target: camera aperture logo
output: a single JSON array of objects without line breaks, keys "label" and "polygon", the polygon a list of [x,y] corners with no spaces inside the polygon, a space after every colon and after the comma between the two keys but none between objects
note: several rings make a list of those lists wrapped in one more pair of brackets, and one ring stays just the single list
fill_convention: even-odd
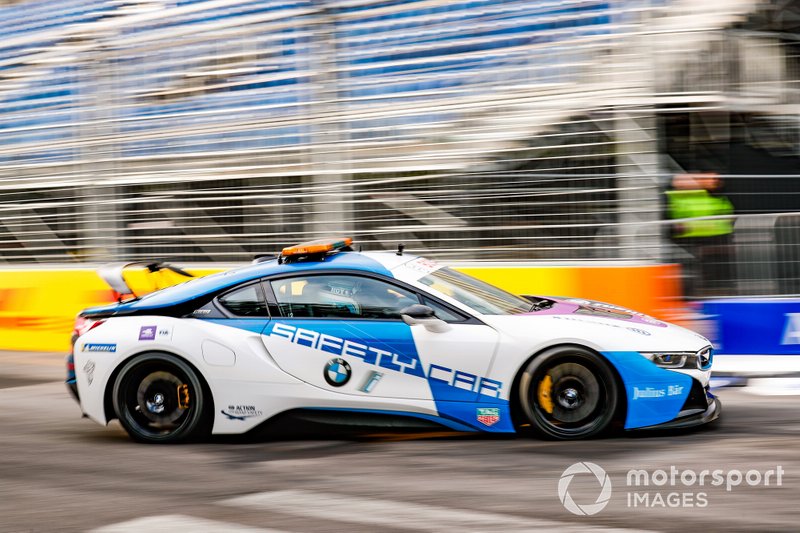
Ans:
[{"label": "camera aperture logo", "polygon": [[[744,471],[740,470],[706,469],[700,470],[682,469],[672,465],[667,468],[654,470],[632,469],[627,471],[625,482],[626,495],[625,499],[628,508],[652,509],[661,508],[705,508],[710,505],[709,491],[719,493],[729,493],[739,486],[746,485],[752,487],[779,487],[783,485],[783,478],[785,471],[781,465],[763,471],[755,469]],[[572,464],[563,472],[558,484],[558,496],[565,509],[573,514],[581,516],[589,516],[597,514],[607,506],[612,496],[612,484],[609,476],[603,468],[594,463],[585,461]],[[600,491],[593,503],[577,503],[571,494],[569,489],[574,476],[592,474],[600,487],[587,489],[592,483],[582,485],[579,490],[585,501],[588,495]]]},{"label": "camera aperture logo", "polygon": [[[610,500],[612,492],[612,486],[610,478],[602,467],[594,463],[588,462],[579,462],[570,466],[563,472],[558,485],[558,494],[561,502],[567,510],[576,515],[585,516],[590,516],[598,513],[604,509]],[[569,492],[569,486],[575,476],[580,474],[590,474],[594,475],[600,486],[600,491],[594,503],[586,504],[581,505],[575,502]]]}]

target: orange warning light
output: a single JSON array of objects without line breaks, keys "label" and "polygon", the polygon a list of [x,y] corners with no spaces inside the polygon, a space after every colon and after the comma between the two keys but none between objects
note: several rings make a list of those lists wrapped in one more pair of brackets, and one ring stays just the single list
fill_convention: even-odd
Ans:
[{"label": "orange warning light", "polygon": [[321,239],[307,242],[284,248],[282,251],[282,256],[306,255],[318,253],[323,253],[343,248],[352,245],[352,238],[347,237],[340,239]]}]

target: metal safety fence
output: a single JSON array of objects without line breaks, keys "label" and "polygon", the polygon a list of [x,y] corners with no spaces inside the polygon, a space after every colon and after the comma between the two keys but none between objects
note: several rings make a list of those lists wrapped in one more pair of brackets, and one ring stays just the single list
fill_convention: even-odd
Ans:
[{"label": "metal safety fence", "polygon": [[0,263],[105,261],[116,259],[162,259],[187,262],[234,262],[277,251],[285,245],[334,233],[352,234],[365,248],[392,249],[401,241],[414,252],[453,261],[683,261],[691,278],[704,275],[690,266],[704,262],[673,238],[664,196],[674,175],[691,171],[725,175],[736,219],[725,277],[689,288],[694,294],[794,294],[794,221],[800,130],[797,110],[800,52],[782,28],[752,28],[752,21],[774,4],[765,0],[571,0],[445,1],[332,0],[323,2],[263,0],[36,0],[0,6]]},{"label": "metal safety fence", "polygon": [[[307,184],[302,179],[238,180],[93,188],[90,196],[84,188],[49,188],[36,191],[0,192],[0,256],[6,263],[46,259],[51,262],[86,260],[92,256],[121,257],[128,259],[167,259],[193,262],[250,260],[257,254],[278,252],[282,247],[301,240],[326,236],[336,231],[312,220],[325,218],[332,203],[336,203],[336,216],[345,215],[346,231],[369,249],[391,249],[403,242],[409,250],[439,258],[485,260],[652,259],[657,249],[635,248],[626,253],[620,241],[628,237],[642,243],[645,230],[656,247],[658,227],[620,224],[621,213],[625,216],[650,209],[637,203],[633,193],[655,197],[657,184],[652,178],[629,179],[627,191],[619,191],[616,176],[602,175],[570,176],[512,172],[486,172],[482,173],[446,173],[365,177],[342,184]],[[90,233],[85,226],[89,220],[95,225]]]}]

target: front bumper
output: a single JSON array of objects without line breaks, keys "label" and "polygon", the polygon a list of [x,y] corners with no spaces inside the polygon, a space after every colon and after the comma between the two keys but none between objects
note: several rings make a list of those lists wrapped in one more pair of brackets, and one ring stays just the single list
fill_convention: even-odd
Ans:
[{"label": "front bumper", "polygon": [[710,392],[707,388],[702,390],[706,405],[704,407],[698,404],[698,394],[695,393],[693,386],[693,393],[689,395],[682,409],[675,418],[667,422],[650,426],[635,428],[640,430],[684,429],[702,425],[709,423],[719,418],[722,409],[722,405],[719,399]]}]

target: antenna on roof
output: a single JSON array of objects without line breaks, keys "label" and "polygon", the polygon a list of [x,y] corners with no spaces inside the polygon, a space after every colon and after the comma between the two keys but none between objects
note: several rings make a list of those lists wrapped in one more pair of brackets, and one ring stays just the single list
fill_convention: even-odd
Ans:
[{"label": "antenna on roof", "polygon": [[398,244],[398,249],[396,253],[396,255],[401,256],[403,255],[403,250],[404,252],[405,245],[401,243]]}]

